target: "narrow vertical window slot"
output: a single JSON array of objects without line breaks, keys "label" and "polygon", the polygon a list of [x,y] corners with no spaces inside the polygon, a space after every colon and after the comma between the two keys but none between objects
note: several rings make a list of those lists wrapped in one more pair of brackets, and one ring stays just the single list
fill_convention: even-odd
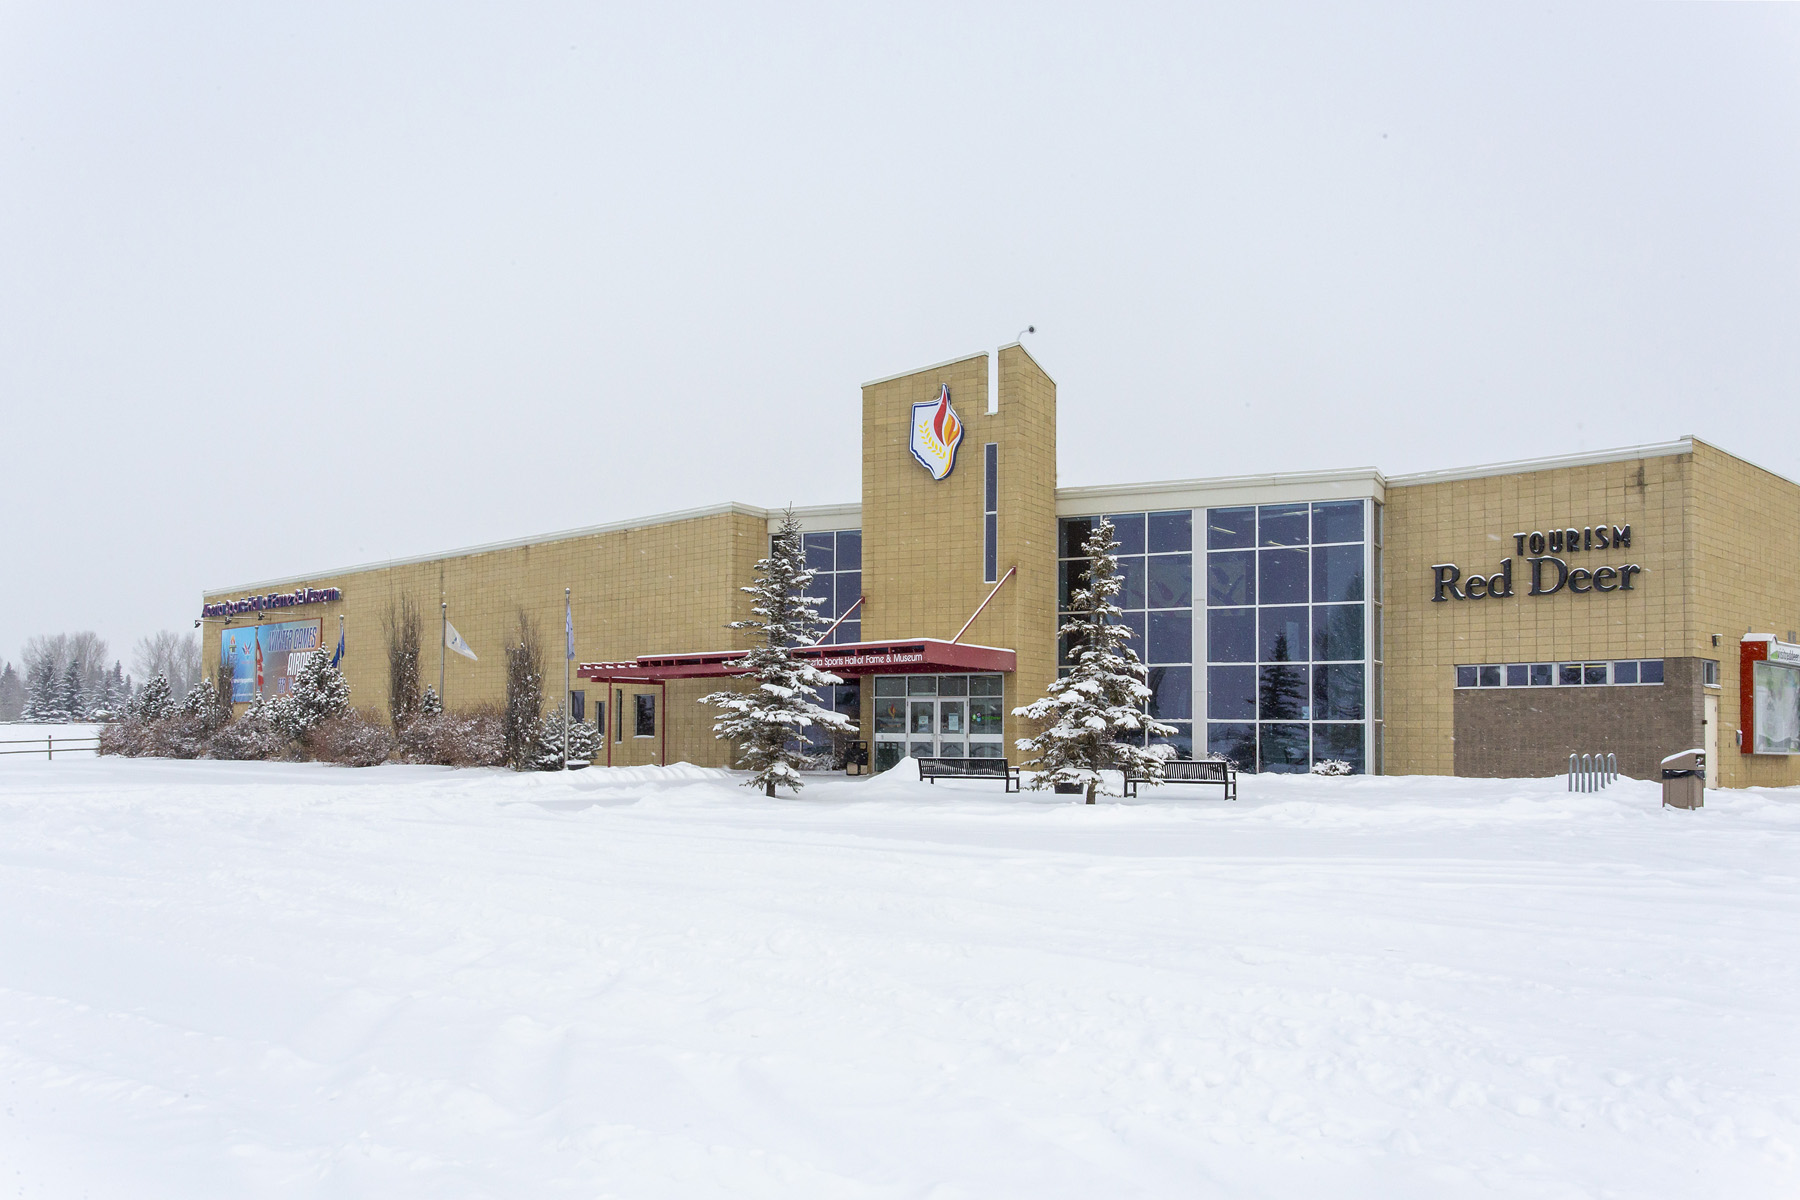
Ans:
[{"label": "narrow vertical window slot", "polygon": [[997,561],[998,465],[997,443],[986,443],[984,449],[984,580],[991,583],[998,581]]}]

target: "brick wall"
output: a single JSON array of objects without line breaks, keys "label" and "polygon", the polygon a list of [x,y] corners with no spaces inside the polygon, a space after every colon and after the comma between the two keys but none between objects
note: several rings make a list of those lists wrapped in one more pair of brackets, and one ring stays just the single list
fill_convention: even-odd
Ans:
[{"label": "brick wall", "polygon": [[[748,599],[737,589],[750,581],[753,563],[767,553],[767,520],[760,513],[744,510],[300,580],[309,586],[342,588],[341,602],[263,613],[264,622],[321,619],[325,645],[335,645],[339,614],[346,618],[348,651],[344,666],[353,704],[387,710],[387,670],[384,619],[398,598],[409,595],[422,616],[422,677],[434,688],[439,678],[440,596],[449,600],[449,618],[480,658],[473,662],[452,653],[444,657],[445,702],[452,709],[502,703],[504,696],[505,647],[516,639],[521,609],[535,625],[544,650],[546,704],[555,705],[563,694],[564,587],[572,588],[577,661],[617,661],[645,654],[741,647],[742,636],[723,626],[748,615]],[[668,760],[725,766],[726,748],[712,737],[710,717],[695,701],[715,683],[672,682],[659,722],[669,719]],[[611,745],[614,764],[634,765],[658,762],[662,738],[634,738],[629,710],[624,740]],[[202,654],[209,675],[217,668],[223,619],[205,621]],[[575,679],[591,704],[607,699],[610,743],[615,699],[603,685]],[[659,694],[655,687],[627,686],[626,705],[640,692]],[[207,594],[207,601],[235,599],[241,590]],[[257,623],[252,614],[234,618],[233,627]]]},{"label": "brick wall", "polygon": [[1702,745],[1702,697],[1699,660],[1691,658],[1665,659],[1665,683],[1660,686],[1533,687],[1457,689],[1454,693],[1454,774],[1473,777],[1542,777],[1565,772],[1569,753],[1614,753],[1622,775],[1640,779],[1660,779],[1660,761],[1670,753]]}]

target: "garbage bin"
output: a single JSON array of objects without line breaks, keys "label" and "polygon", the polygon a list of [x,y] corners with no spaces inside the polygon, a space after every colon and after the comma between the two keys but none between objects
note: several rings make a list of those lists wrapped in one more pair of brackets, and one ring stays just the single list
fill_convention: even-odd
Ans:
[{"label": "garbage bin", "polygon": [[1662,760],[1663,805],[1687,809],[1694,809],[1703,806],[1705,755],[1702,750],[1689,750],[1672,755]]},{"label": "garbage bin", "polygon": [[868,742],[860,740],[848,742],[845,746],[843,758],[843,765],[847,775],[858,776],[869,774],[869,757]]}]

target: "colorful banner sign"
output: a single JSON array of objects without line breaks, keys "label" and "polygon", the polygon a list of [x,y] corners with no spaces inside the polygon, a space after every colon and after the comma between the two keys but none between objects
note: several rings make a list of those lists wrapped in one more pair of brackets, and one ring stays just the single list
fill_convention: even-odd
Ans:
[{"label": "colorful banner sign", "polygon": [[221,634],[221,670],[230,675],[233,703],[247,703],[259,696],[268,697],[288,694],[292,689],[292,682],[311,654],[320,651],[322,621],[308,621],[224,627]]}]

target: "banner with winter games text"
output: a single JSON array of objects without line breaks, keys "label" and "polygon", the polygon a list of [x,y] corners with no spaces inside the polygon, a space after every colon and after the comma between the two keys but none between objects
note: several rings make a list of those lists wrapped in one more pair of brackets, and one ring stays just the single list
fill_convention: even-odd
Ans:
[{"label": "banner with winter games text", "polygon": [[312,653],[320,650],[322,621],[316,620],[276,623],[255,626],[225,627],[221,640],[221,669],[229,673],[232,683],[233,703],[248,703],[259,695],[270,697],[291,693],[293,680]]}]

